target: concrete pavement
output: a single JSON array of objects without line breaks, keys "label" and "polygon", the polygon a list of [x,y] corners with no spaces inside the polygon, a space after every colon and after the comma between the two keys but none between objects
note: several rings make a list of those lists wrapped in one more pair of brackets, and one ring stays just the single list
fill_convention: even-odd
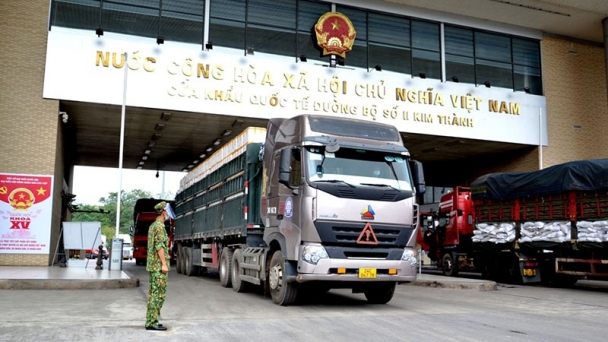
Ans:
[{"label": "concrete pavement", "polygon": [[[0,289],[113,289],[139,286],[140,280],[125,270],[109,270],[108,260],[103,260],[102,270],[96,270],[96,260],[86,260],[70,259],[65,267],[56,266],[44,267],[16,266],[0,266]],[[449,277],[425,273],[424,268],[412,285],[419,286],[486,291],[492,291],[497,289],[497,284],[492,281],[459,277]]]},{"label": "concrete pavement", "polygon": [[108,260],[103,260],[101,270],[96,270],[97,265],[94,259],[89,260],[69,259],[66,267],[61,267],[57,265],[47,267],[25,266],[0,266],[0,289],[111,289],[133,287],[139,286],[139,279],[122,270],[109,270],[109,265]]}]

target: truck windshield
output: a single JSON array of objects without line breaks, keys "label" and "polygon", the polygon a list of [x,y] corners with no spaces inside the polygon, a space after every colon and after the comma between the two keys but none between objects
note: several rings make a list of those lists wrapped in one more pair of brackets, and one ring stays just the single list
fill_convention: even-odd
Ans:
[{"label": "truck windshield", "polygon": [[355,149],[342,147],[335,153],[326,152],[323,147],[315,146],[307,146],[305,150],[305,155],[307,177],[309,182],[343,182],[357,186],[361,185],[368,186],[385,186],[408,191],[412,190],[410,171],[407,161],[399,154],[360,149]]}]

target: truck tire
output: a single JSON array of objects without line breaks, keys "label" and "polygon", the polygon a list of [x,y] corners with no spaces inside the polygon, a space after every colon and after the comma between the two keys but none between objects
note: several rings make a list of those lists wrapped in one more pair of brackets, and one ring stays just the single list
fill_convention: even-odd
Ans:
[{"label": "truck tire", "polygon": [[232,249],[228,248],[229,247],[224,247],[221,253],[219,265],[219,274],[220,282],[223,287],[232,287],[232,281],[231,277],[232,273],[232,263],[233,253]]},{"label": "truck tire", "polygon": [[458,266],[454,259],[454,258],[451,253],[447,252],[449,253],[445,253],[442,259],[441,267],[444,275],[447,276],[457,276],[458,274]]},{"label": "truck tire", "polygon": [[295,302],[298,296],[298,287],[296,282],[287,282],[287,278],[285,272],[285,259],[281,251],[278,250],[273,253],[270,264],[268,275],[268,282],[272,299],[274,303],[283,306],[287,306]]},{"label": "truck tire", "polygon": [[237,249],[233,251],[232,264],[232,273],[231,277],[232,281],[232,287],[234,291],[238,292],[242,292],[246,291],[247,287],[248,287],[249,283],[242,281],[240,277],[241,268],[240,266],[242,257],[242,253],[241,249]]},{"label": "truck tire", "polygon": [[185,251],[184,256],[185,261],[184,263],[185,265],[184,274],[188,276],[192,276],[196,274],[196,266],[193,265],[192,254],[192,248],[190,247],[185,247],[184,250]]},{"label": "truck tire", "polygon": [[389,302],[392,298],[394,294],[396,287],[396,282],[372,282],[366,284],[364,288],[364,294],[369,303],[376,304],[385,304]]},{"label": "truck tire", "polygon": [[182,250],[181,245],[176,248],[177,250],[176,269],[176,270],[178,274],[182,274],[183,270],[182,272]]}]

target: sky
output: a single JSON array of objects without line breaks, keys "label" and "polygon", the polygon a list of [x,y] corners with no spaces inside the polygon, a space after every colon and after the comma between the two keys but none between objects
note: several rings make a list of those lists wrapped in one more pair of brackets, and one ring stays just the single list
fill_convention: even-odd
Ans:
[{"label": "sky", "polygon": [[[73,204],[82,204],[99,205],[99,199],[103,197],[107,198],[110,192],[118,192],[119,186],[120,173],[118,168],[103,168],[97,167],[75,166],[72,194],[76,195]],[[173,199],[179,188],[180,180],[187,174],[184,172],[171,172],[159,171],[159,178],[155,178],[156,170],[144,170],[122,169],[122,184],[121,189],[125,192],[129,192],[133,190],[138,189],[150,192],[154,198]]]}]

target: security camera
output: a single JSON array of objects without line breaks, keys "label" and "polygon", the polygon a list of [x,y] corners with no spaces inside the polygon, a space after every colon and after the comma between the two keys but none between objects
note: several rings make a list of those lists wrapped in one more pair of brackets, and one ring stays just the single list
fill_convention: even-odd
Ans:
[{"label": "security camera", "polygon": [[67,113],[65,112],[59,112],[59,114],[61,117],[63,123],[67,123],[68,122],[68,118],[69,118]]}]

